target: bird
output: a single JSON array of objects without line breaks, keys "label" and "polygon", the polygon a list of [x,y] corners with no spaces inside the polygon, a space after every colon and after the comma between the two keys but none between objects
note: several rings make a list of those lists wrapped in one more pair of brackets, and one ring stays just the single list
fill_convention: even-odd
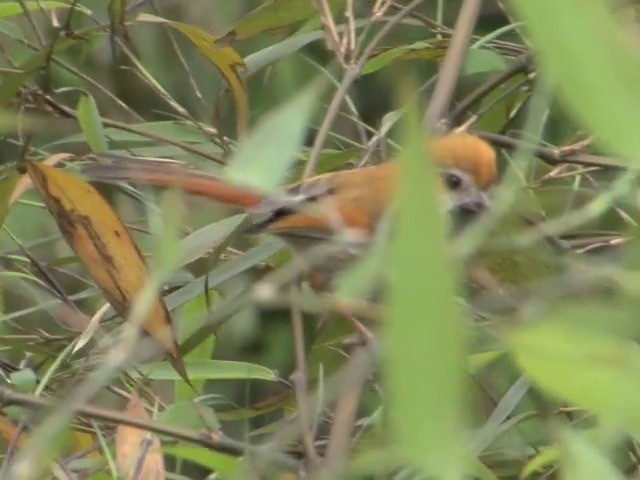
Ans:
[{"label": "bird", "polygon": [[[266,233],[280,237],[302,256],[311,249],[341,235],[345,238],[312,269],[318,285],[330,280],[335,272],[359,257],[366,249],[393,203],[398,175],[397,160],[392,160],[360,168],[342,170],[321,174],[284,187],[281,195],[267,195],[257,190],[179,165],[160,161],[137,161],[131,159],[127,161],[87,164],[82,171],[91,181],[106,182],[126,181],[168,188],[177,188],[189,194],[204,197],[246,212],[250,218],[247,233],[253,234]],[[490,203],[488,192],[497,180],[496,152],[491,145],[474,134],[464,132],[449,134],[424,142],[425,156],[435,162],[439,170],[442,188],[440,196],[443,211],[454,217],[474,218],[488,208]]]}]

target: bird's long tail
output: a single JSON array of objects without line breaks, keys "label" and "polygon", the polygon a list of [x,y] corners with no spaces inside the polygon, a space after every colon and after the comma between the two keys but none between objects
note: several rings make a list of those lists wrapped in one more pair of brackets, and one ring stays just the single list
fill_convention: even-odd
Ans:
[{"label": "bird's long tail", "polygon": [[181,166],[166,162],[130,159],[126,161],[120,160],[110,163],[95,163],[84,166],[82,172],[90,181],[111,183],[120,181],[125,182],[139,183],[168,188],[177,188],[189,194],[205,197],[220,203],[244,209],[248,209],[261,203],[264,197],[259,193],[248,188],[231,184],[213,175],[197,172]]}]

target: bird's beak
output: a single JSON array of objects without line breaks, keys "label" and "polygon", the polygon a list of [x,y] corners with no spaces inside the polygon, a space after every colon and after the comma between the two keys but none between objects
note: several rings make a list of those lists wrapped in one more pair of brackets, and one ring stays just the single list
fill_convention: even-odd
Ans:
[{"label": "bird's beak", "polygon": [[458,204],[456,209],[461,213],[466,214],[473,214],[471,215],[479,214],[483,212],[490,207],[490,201],[489,197],[485,192],[478,190],[472,195]]}]

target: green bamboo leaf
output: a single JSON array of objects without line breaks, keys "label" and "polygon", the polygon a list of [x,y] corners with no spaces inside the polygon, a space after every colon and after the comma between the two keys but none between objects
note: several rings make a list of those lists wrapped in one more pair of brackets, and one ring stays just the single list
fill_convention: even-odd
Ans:
[{"label": "green bamboo leaf", "polygon": [[[187,370],[189,378],[195,380],[251,380],[278,381],[278,377],[273,370],[267,368],[260,365],[243,362],[226,361],[218,360],[192,360],[184,362]],[[161,361],[137,365],[136,371],[132,371],[131,375],[137,378],[142,377],[157,380],[181,380],[180,375],[176,373],[170,362]]]},{"label": "green bamboo leaf", "polygon": [[20,73],[3,74],[2,81],[0,85],[0,105],[4,105],[11,101],[23,85],[27,82],[30,77],[38,71],[50,61],[52,54],[60,53],[72,46],[77,44],[81,41],[76,38],[64,38],[66,39],[56,42],[52,48],[41,51],[39,51],[18,65],[17,69],[20,70]]},{"label": "green bamboo leaf", "polygon": [[[213,409],[208,405],[198,402],[194,402],[193,399],[182,401],[178,401],[169,406],[164,410],[156,415],[155,419],[160,422],[184,428],[199,429],[204,426],[212,430],[216,430],[220,429],[220,424]],[[194,390],[191,390],[192,395]]]},{"label": "green bamboo leaf", "polygon": [[[296,0],[272,0],[267,2],[250,12],[241,19],[227,32],[217,39],[218,41],[228,43],[246,39],[259,34],[286,27],[299,22],[307,20],[318,15],[318,11],[312,2]],[[334,12],[344,4],[346,0],[329,0],[328,3]]]},{"label": "green bamboo leaf", "polygon": [[289,100],[263,116],[248,137],[243,140],[229,162],[229,166],[225,170],[225,175],[231,182],[244,184],[265,191],[276,191],[286,177],[296,159],[296,154],[302,145],[305,138],[312,113],[318,102],[321,84],[313,83],[295,95]]},{"label": "green bamboo leaf", "polygon": [[311,42],[319,40],[324,38],[324,32],[320,31],[315,31],[307,33],[301,34],[290,37],[280,42],[269,45],[263,49],[247,56],[243,59],[247,69],[247,75],[250,75],[271,64],[282,58],[287,57],[296,52]]},{"label": "green bamboo leaf", "polygon": [[517,328],[506,337],[506,342],[517,362],[526,374],[548,393],[598,414],[604,419],[616,426],[633,431],[640,429],[640,412],[637,407],[640,397],[640,346],[635,342],[611,331],[628,334],[633,328],[634,308],[614,308],[604,305],[584,305],[560,308],[551,312],[544,318]]},{"label": "green bamboo leaf", "polygon": [[[183,142],[203,144],[210,141],[196,126],[182,122],[172,121],[159,121],[133,124],[131,126],[145,132],[149,132],[158,135],[163,135],[169,138]],[[132,132],[124,131],[118,128],[106,127],[104,130],[105,135],[114,142],[121,143],[128,142],[132,143],[149,142],[158,142],[158,139],[151,139],[145,135]],[[63,145],[69,143],[83,142],[85,139],[84,134],[73,134],[56,140],[46,145],[47,147]],[[214,151],[223,151],[218,147],[211,143],[211,147],[218,148]]]},{"label": "green bamboo leaf", "polygon": [[163,453],[169,455],[198,464],[214,472],[222,478],[237,478],[242,465],[242,460],[239,458],[210,450],[202,447],[180,446],[163,446]]},{"label": "green bamboo leaf", "polygon": [[507,67],[507,63],[504,57],[493,50],[478,48],[471,48],[467,53],[463,67],[462,75],[469,75],[493,73],[501,71]]},{"label": "green bamboo leaf", "polygon": [[51,10],[60,8],[63,9],[75,9],[87,15],[92,15],[92,11],[81,5],[75,2],[67,3],[56,1],[42,0],[44,1],[27,1],[21,2],[5,1],[0,4],[0,18],[2,18],[19,15],[23,15],[25,7],[29,11]]},{"label": "green bamboo leaf", "polygon": [[520,480],[526,480],[530,478],[539,478],[540,472],[547,468],[558,464],[561,455],[560,448],[556,445],[554,445],[541,451],[525,464],[520,473]]},{"label": "green bamboo leaf", "polygon": [[225,239],[235,231],[246,217],[244,214],[238,214],[221,220],[205,226],[193,232],[181,240],[178,246],[180,253],[180,259],[176,267],[181,267],[203,256],[220,245]]},{"label": "green bamboo leaf", "polygon": [[[210,289],[191,300],[180,309],[178,320],[175,322],[176,328],[176,335],[179,341],[187,337],[186,332],[193,331],[193,325],[207,317],[208,309],[218,301],[219,295],[217,291]],[[216,334],[211,334],[204,338],[201,343],[184,357],[187,362],[211,359],[213,353],[217,338]],[[191,399],[194,390],[198,392],[202,392],[206,380],[196,380],[192,379],[193,389],[182,382],[176,382],[175,385],[177,399],[187,400]]]},{"label": "green bamboo leaf", "polygon": [[612,480],[623,480],[627,477],[620,472],[602,452],[586,439],[584,435],[566,428],[561,430],[561,445],[563,454],[561,458],[561,479],[566,480],[599,480],[603,479]]},{"label": "green bamboo leaf", "polygon": [[103,128],[101,119],[96,102],[91,95],[85,94],[80,97],[76,111],[79,124],[85,136],[88,145],[94,153],[103,153],[108,151],[108,143]]},{"label": "green bamboo leaf", "polygon": [[[464,434],[462,415],[463,372],[465,368],[462,325],[455,297],[454,270],[447,254],[447,234],[437,194],[439,177],[433,164],[425,161],[418,119],[416,114],[405,125],[407,140],[399,163],[400,173],[395,230],[391,246],[390,273],[390,321],[386,328],[387,376],[389,384],[389,414],[391,418],[398,447],[414,464],[424,467],[428,474],[438,478],[461,478],[464,470],[463,447],[469,443]],[[420,381],[415,381],[417,367]]]},{"label": "green bamboo leaf", "polygon": [[408,45],[400,46],[385,50],[368,60],[365,64],[362,70],[362,74],[367,74],[375,72],[383,68],[396,60],[405,60],[411,58],[420,58],[425,60],[438,61],[443,58],[446,51],[442,46],[438,47],[432,42],[421,41]]},{"label": "green bamboo leaf", "polygon": [[640,51],[634,43],[630,41],[627,29],[616,21],[610,10],[610,3],[602,0],[565,0],[559,2],[555,0],[510,0],[514,10],[526,20],[526,28],[535,46],[544,73],[558,89],[561,98],[571,114],[596,135],[609,150],[636,162],[640,161],[637,153],[640,149],[640,137],[637,133],[637,126],[640,115]]}]

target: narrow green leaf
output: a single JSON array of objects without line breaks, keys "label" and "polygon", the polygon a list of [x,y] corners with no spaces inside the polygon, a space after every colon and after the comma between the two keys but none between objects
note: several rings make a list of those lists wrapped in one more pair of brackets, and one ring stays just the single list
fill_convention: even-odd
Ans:
[{"label": "narrow green leaf", "polygon": [[181,267],[203,256],[208,252],[219,246],[241,223],[247,217],[243,214],[239,214],[221,220],[205,226],[193,232],[179,242],[178,249],[181,253],[181,258],[177,267]]},{"label": "narrow green leaf", "polygon": [[95,153],[103,153],[108,151],[108,143],[103,128],[100,115],[95,101],[92,96],[88,94],[83,94],[80,99],[76,110],[79,124],[85,136],[87,142],[91,149]]},{"label": "narrow green leaf", "polygon": [[[159,121],[133,124],[131,126],[143,131],[188,143],[204,143],[210,141],[194,125],[176,121]],[[143,135],[125,131],[117,128],[108,127],[103,129],[106,135],[115,142],[121,143],[126,142],[157,142],[158,140],[147,137]],[[56,140],[46,145],[47,147],[63,145],[67,143],[73,143],[85,141],[83,134],[74,134]],[[223,151],[218,147],[218,151]]]},{"label": "narrow green leaf", "polygon": [[640,149],[640,136],[636,134],[640,108],[640,52],[634,42],[630,41],[628,30],[613,17],[610,3],[602,0],[535,0],[510,0],[514,8],[526,21],[527,31],[536,48],[537,56],[542,65],[542,70],[557,88],[563,101],[573,115],[590,130],[611,150],[636,162],[640,161],[637,153]]},{"label": "narrow green leaf", "polygon": [[419,41],[408,45],[404,45],[392,48],[382,52],[368,60],[365,64],[362,70],[362,74],[369,74],[377,71],[387,66],[396,60],[401,59],[418,58],[433,61],[438,61],[443,58],[446,51],[443,46],[437,46],[432,42]]},{"label": "narrow green leaf", "polygon": [[163,452],[174,457],[193,462],[213,471],[224,478],[238,478],[233,475],[238,475],[242,460],[233,456],[215,452],[205,448],[200,447],[180,446],[171,446],[167,447],[163,447]]},{"label": "narrow green leaf", "polygon": [[92,11],[74,1],[73,4],[56,1],[43,0],[41,1],[27,1],[23,2],[5,1],[0,4],[0,18],[2,18],[24,14],[24,8],[30,11],[49,10],[60,8],[66,9],[73,8],[87,15],[91,15]]},{"label": "narrow green leaf", "polygon": [[473,48],[468,51],[463,67],[462,75],[484,74],[498,72],[507,67],[507,62],[503,56],[492,50],[487,49]]},{"label": "narrow green leaf", "polygon": [[[189,335],[186,333],[195,330],[194,326],[203,319],[207,317],[207,309],[217,302],[219,295],[217,291],[211,289],[202,293],[188,302],[180,311],[179,318],[176,323],[176,335],[180,343]],[[183,357],[187,362],[211,359],[216,341],[217,337],[213,332],[201,340],[203,342]],[[177,399],[189,399],[193,396],[193,391],[202,392],[205,380],[192,380],[193,389],[182,382],[176,382],[175,386]]]},{"label": "narrow green leaf", "polygon": [[315,31],[302,34],[287,38],[281,42],[274,43],[269,45],[263,49],[253,53],[244,58],[244,62],[247,69],[247,75],[250,75],[282,58],[287,57],[300,49],[310,43],[324,38],[324,32],[320,31]]},{"label": "narrow green leaf", "polygon": [[520,473],[520,480],[526,480],[530,478],[539,478],[540,474],[545,468],[555,466],[558,462],[561,455],[559,447],[556,444],[543,450],[532,458],[532,459],[525,464]]},{"label": "narrow green leaf", "polygon": [[195,402],[191,399],[186,401],[179,401],[169,406],[164,410],[156,415],[155,419],[160,422],[184,428],[197,429],[205,428],[209,430],[216,430],[220,429],[220,424],[211,406],[199,402]]},{"label": "narrow green leaf", "polygon": [[530,378],[550,394],[599,414],[614,425],[632,431],[640,429],[640,411],[637,407],[640,401],[640,346],[634,341],[616,336],[593,324],[597,319],[604,323],[618,314],[611,308],[597,308],[592,305],[574,311],[562,309],[541,319],[518,328],[506,336],[506,341],[519,365]]},{"label": "narrow green leaf", "polygon": [[[259,365],[241,362],[214,360],[192,360],[185,362],[185,366],[188,373],[189,378],[193,380],[253,380],[278,381],[278,378],[274,371],[265,367]],[[173,368],[169,362],[162,361],[137,365],[137,371],[132,371],[131,375],[135,377],[143,377],[156,380],[181,380],[180,376]]]},{"label": "narrow green leaf", "polygon": [[295,155],[302,146],[314,108],[318,103],[321,84],[313,83],[284,103],[268,113],[260,120],[251,133],[239,146],[225,171],[226,177],[234,183],[240,183],[263,190],[276,192],[277,187],[281,185],[295,160]]},{"label": "narrow green leaf", "polygon": [[240,274],[258,265],[281,249],[283,244],[280,240],[275,239],[258,246],[248,251],[243,255],[234,258],[222,263],[209,273],[206,277],[202,277],[190,283],[166,296],[165,300],[167,305],[170,310],[182,305],[202,293],[202,289],[205,282],[210,288],[214,288],[223,282]]},{"label": "narrow green leaf", "polygon": [[22,62],[16,67],[22,72],[13,74],[3,74],[0,86],[0,105],[4,105],[13,99],[19,90],[29,79],[34,74],[50,61],[52,54],[57,54],[80,42],[79,38],[66,38],[55,43],[54,47],[37,52],[33,55]]},{"label": "narrow green leaf", "polygon": [[460,479],[464,470],[463,447],[469,443],[463,432],[462,403],[464,360],[462,323],[455,296],[454,270],[447,254],[447,234],[436,192],[439,179],[433,164],[425,161],[417,114],[405,124],[405,147],[399,163],[400,171],[395,237],[391,244],[390,320],[386,329],[387,353],[387,376],[389,384],[389,411],[399,447],[413,463],[424,467],[429,475],[445,479]]},{"label": "narrow green leaf", "polygon": [[5,20],[0,20],[0,33],[1,33],[13,39],[23,39],[24,37],[20,28],[20,27],[13,22]]},{"label": "narrow green leaf", "polygon": [[561,479],[566,480],[622,480],[627,477],[616,469],[614,465],[604,456],[603,452],[590,443],[583,435],[569,429],[563,429],[561,432],[561,441],[562,452],[561,463]]}]

